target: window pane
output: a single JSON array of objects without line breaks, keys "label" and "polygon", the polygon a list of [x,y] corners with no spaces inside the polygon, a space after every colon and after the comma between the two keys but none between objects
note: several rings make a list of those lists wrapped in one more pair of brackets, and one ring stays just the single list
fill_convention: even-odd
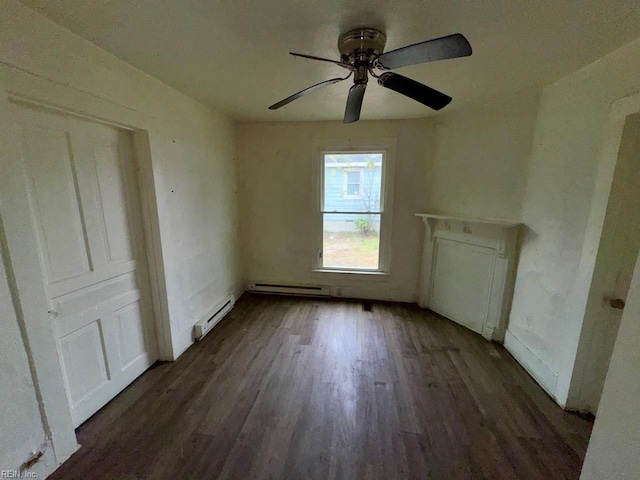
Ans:
[{"label": "window pane", "polygon": [[357,154],[324,154],[324,200],[323,211],[336,212],[381,212],[381,194],[383,153],[359,153]]},{"label": "window pane", "polygon": [[323,267],[334,267],[368,269],[379,269],[380,214],[337,214],[331,213],[323,215]]},{"label": "window pane", "polygon": [[360,170],[355,170],[357,171],[347,171],[347,179],[349,183],[353,183],[358,184],[360,183]]}]

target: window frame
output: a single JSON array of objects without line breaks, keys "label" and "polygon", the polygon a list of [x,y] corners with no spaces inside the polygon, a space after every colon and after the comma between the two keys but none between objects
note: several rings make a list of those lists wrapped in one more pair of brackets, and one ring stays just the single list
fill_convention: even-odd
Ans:
[{"label": "window frame", "polygon": [[[373,275],[389,275],[391,270],[391,253],[394,175],[396,138],[382,138],[374,143],[354,143],[350,145],[346,142],[325,143],[316,150],[314,172],[316,189],[313,200],[314,238],[314,247],[312,265],[312,271],[317,272]],[[378,269],[323,266],[323,222],[325,213],[333,213],[323,211],[324,199],[324,159],[327,154],[362,154],[365,153],[379,153],[383,155],[381,178],[380,215],[380,241],[378,255]]]},{"label": "window frame", "polygon": [[[363,178],[364,168],[360,167],[351,167],[351,170],[344,170],[343,190],[344,192],[342,198],[346,200],[361,199],[363,198]],[[357,184],[358,186],[358,194],[349,194],[349,173],[358,173],[359,180]],[[384,156],[383,158],[383,164],[384,162]],[[324,154],[323,157],[324,160]]]}]

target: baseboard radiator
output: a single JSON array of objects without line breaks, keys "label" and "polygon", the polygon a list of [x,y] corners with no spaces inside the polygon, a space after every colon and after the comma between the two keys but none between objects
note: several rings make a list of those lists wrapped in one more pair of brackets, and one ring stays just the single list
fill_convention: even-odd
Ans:
[{"label": "baseboard radiator", "polygon": [[233,307],[235,303],[235,297],[232,295],[214,307],[212,315],[204,318],[195,324],[194,331],[196,340],[201,340]]},{"label": "baseboard radiator", "polygon": [[287,295],[306,296],[330,297],[330,286],[314,285],[292,285],[272,283],[266,283],[250,282],[248,286],[248,291],[257,293],[274,294]]}]

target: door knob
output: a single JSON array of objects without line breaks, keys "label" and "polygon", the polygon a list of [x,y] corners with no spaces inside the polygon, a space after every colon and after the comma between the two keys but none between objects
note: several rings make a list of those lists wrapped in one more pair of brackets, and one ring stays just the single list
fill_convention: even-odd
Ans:
[{"label": "door knob", "polygon": [[609,303],[612,308],[617,309],[623,309],[625,306],[625,301],[621,299],[617,298],[615,299],[609,299]]},{"label": "door knob", "polygon": [[52,321],[53,320],[57,318],[59,314],[58,312],[53,310],[50,310],[48,311],[49,317]]}]

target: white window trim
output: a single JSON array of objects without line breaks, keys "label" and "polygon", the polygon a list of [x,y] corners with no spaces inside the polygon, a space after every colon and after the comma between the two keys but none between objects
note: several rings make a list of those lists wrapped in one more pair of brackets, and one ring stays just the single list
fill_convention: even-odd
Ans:
[{"label": "white window trim", "polygon": [[[360,168],[347,167],[350,169],[348,170],[344,170],[343,189],[343,199],[349,200],[350,199],[363,199],[363,176],[364,168],[360,167]],[[358,181],[359,189],[359,193],[352,195],[348,194],[348,174],[356,172],[359,173],[359,183]]]},{"label": "white window trim", "polygon": [[[312,197],[312,210],[314,247],[311,268],[312,272],[340,273],[369,275],[374,274],[381,274],[390,275],[391,271],[393,200],[393,192],[395,173],[396,145],[396,138],[379,138],[374,141],[368,140],[360,141],[352,139],[330,140],[316,140],[316,146],[313,161],[313,179],[314,191]],[[363,269],[339,267],[323,267],[321,254],[323,247],[323,214],[322,210],[324,190],[324,155],[334,153],[360,153],[358,152],[379,153],[384,153],[381,192],[381,219],[378,269]]]}]

